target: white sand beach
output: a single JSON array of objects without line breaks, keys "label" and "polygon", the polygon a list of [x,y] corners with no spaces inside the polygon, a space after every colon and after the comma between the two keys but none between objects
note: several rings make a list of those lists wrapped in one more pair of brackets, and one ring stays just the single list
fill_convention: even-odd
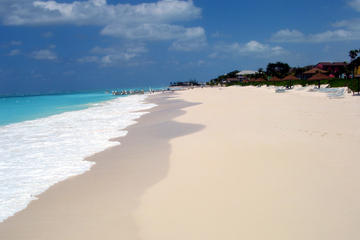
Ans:
[{"label": "white sand beach", "polygon": [[149,101],[159,104],[140,119],[139,123],[128,128],[129,134],[120,140],[122,144],[98,154],[88,159],[97,162],[91,171],[57,184],[41,195],[24,210],[0,224],[0,239],[13,240],[69,239],[84,240],[100,239],[153,240],[213,239],[280,240],[355,240],[360,238],[359,226],[360,218],[360,126],[360,97],[347,96],[340,99],[329,99],[325,94],[296,89],[279,94],[268,88],[242,87],[219,88],[215,87],[184,91],[150,97]]},{"label": "white sand beach", "polygon": [[140,225],[142,239],[285,239],[356,239],[360,237],[358,226],[360,215],[359,173],[360,167],[359,157],[360,135],[359,121],[360,117],[360,98],[348,96],[344,99],[328,99],[325,94],[302,91],[290,91],[279,95],[265,88],[247,88],[233,87],[224,89],[203,89],[189,91],[179,94],[179,98],[191,102],[203,103],[186,109],[186,114],[174,119],[183,123],[196,123],[206,126],[203,131],[171,140],[170,168],[167,178],[148,190],[143,197],[135,216]]}]

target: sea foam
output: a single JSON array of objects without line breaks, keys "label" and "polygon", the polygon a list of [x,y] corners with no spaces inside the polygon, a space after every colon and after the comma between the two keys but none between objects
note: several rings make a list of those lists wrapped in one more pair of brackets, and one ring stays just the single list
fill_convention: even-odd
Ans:
[{"label": "sea foam", "polygon": [[34,200],[41,193],[53,185],[72,176],[81,174],[90,169],[95,163],[83,160],[85,158],[120,143],[108,140],[128,134],[124,129],[128,126],[137,122],[134,121],[145,113],[135,111],[149,109],[157,105],[144,103],[146,95],[135,95],[115,99],[110,101],[94,104],[89,108],[82,110],[63,113],[44,118],[12,124],[0,127],[0,223],[17,212],[26,208],[30,201]]}]

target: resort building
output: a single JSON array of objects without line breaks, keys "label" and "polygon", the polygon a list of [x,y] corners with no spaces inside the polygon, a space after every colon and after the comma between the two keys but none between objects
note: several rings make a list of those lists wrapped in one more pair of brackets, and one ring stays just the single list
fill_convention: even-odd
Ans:
[{"label": "resort building", "polygon": [[236,74],[238,81],[240,81],[240,82],[245,80],[249,80],[249,76],[252,75],[256,74],[258,72],[249,70],[243,70],[245,71],[240,71],[240,72]]},{"label": "resort building", "polygon": [[346,68],[348,64],[345,62],[319,62],[315,67],[319,69],[325,70],[326,71],[330,74],[332,74],[337,77],[338,77],[346,71]]},{"label": "resort building", "polygon": [[355,77],[360,78],[360,66],[356,66],[355,69],[354,74],[355,72]]},{"label": "resort building", "polygon": [[235,83],[240,82],[240,79],[238,78],[228,78],[225,80],[226,81],[222,83]]}]

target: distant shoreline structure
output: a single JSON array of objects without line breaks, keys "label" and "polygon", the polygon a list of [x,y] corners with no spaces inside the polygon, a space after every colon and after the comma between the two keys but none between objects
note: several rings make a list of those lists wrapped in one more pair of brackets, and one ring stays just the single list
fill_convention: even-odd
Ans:
[{"label": "distant shoreline structure", "polygon": [[161,89],[165,89],[168,87],[164,86],[159,86],[155,87],[140,87],[120,88],[115,87],[113,88],[96,89],[92,90],[87,89],[83,90],[74,90],[54,91],[41,92],[27,93],[18,93],[0,94],[0,99],[2,98],[6,98],[27,97],[33,97],[46,96],[67,95],[77,94],[96,93],[110,93],[114,91],[119,91],[119,89],[126,91],[133,91],[141,89],[144,89],[145,92],[148,92],[149,89],[156,90]]}]

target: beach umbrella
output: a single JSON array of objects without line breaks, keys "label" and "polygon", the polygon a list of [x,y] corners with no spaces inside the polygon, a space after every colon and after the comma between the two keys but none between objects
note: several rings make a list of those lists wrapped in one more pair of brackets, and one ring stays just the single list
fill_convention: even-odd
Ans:
[{"label": "beach umbrella", "polygon": [[276,76],[275,76],[270,79],[270,80],[274,82],[278,82],[283,81],[281,79]]},{"label": "beach umbrella", "polygon": [[307,80],[310,81],[318,81],[318,88],[320,88],[320,81],[322,80],[326,80],[332,78],[326,75],[321,73],[318,73],[316,74]]},{"label": "beach umbrella", "polygon": [[303,73],[306,75],[313,75],[318,73],[322,73],[324,74],[328,72],[319,68],[312,68],[312,69],[305,72]]},{"label": "beach umbrella", "polygon": [[292,81],[296,81],[300,79],[292,75],[289,75],[282,79],[284,81],[288,81],[289,83],[287,87],[290,88],[291,88],[292,84]]},{"label": "beach umbrella", "polygon": [[263,82],[266,80],[262,78],[257,78],[255,79],[250,79],[249,83],[250,82]]},{"label": "beach umbrella", "polygon": [[276,81],[277,82],[283,81],[281,79],[276,76],[273,77],[269,80],[273,81],[274,86]]},{"label": "beach umbrella", "polygon": [[281,79],[276,76],[275,76],[271,78],[271,81],[283,81]]}]

